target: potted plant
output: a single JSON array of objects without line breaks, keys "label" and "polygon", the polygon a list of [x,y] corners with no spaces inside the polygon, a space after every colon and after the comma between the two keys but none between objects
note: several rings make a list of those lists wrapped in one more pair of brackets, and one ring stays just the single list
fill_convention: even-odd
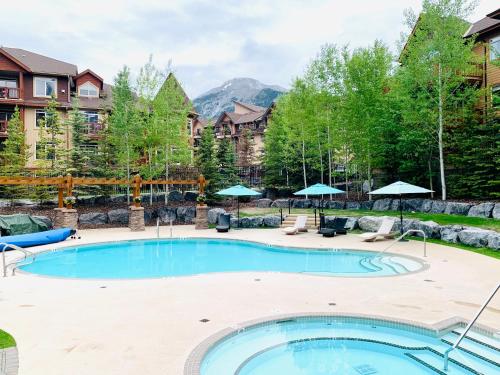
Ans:
[{"label": "potted plant", "polygon": [[68,196],[63,199],[63,202],[67,209],[72,209],[74,204],[76,203],[76,197],[72,196]]},{"label": "potted plant", "polygon": [[135,207],[140,207],[140,206],[142,202],[142,200],[141,196],[137,196],[133,198],[133,202]]},{"label": "potted plant", "polygon": [[196,199],[198,205],[201,206],[205,206],[207,197],[206,196],[205,194],[199,194]]}]

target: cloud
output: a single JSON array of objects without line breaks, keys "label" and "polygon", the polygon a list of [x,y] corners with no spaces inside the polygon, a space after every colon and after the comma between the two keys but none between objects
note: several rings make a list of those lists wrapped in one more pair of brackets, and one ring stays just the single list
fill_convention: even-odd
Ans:
[{"label": "cloud", "polygon": [[[267,83],[288,86],[293,78],[301,73],[323,43],[333,43],[341,45],[348,43],[353,47],[366,46],[378,38],[393,48],[403,28],[403,9],[410,7],[419,10],[421,0],[354,0],[350,1],[338,0],[255,0],[251,1],[233,0],[89,0],[76,2],[64,0],[26,0],[2,4],[2,14],[21,15],[3,18],[0,44],[25,49],[77,64],[80,70],[91,68],[110,82],[124,63],[136,73],[152,52],[156,66],[165,67],[171,59],[176,73],[190,96],[194,97],[226,80],[236,77],[252,77]],[[483,0],[472,18],[476,20],[498,7],[494,0]]]}]

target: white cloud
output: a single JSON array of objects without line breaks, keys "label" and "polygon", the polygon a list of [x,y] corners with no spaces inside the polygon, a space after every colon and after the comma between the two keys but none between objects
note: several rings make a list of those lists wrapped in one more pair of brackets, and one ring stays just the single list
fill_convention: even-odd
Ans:
[{"label": "white cloud", "polygon": [[[251,1],[231,0],[94,0],[78,1],[56,0],[26,0],[2,4],[2,14],[21,15],[3,18],[0,44],[26,49],[77,64],[81,70],[91,68],[110,82],[119,69],[126,63],[136,72],[152,52],[156,65],[164,68],[170,59],[189,96],[194,96],[236,76],[254,77],[267,83],[287,86],[293,77],[301,74],[306,65],[324,43],[349,44],[353,47],[368,45],[378,38],[393,48],[403,28],[403,10],[409,7],[420,10],[420,0],[308,0],[255,0]],[[497,0],[482,0],[472,18],[476,21],[498,6]]]}]

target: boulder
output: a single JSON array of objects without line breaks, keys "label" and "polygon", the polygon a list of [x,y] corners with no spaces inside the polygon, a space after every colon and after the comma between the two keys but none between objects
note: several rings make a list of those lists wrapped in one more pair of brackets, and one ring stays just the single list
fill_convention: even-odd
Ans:
[{"label": "boulder", "polygon": [[464,227],[459,225],[449,225],[445,226],[440,227],[440,237],[443,241],[451,243],[457,243],[458,241],[458,233],[464,229]]},{"label": "boulder", "polygon": [[102,225],[107,223],[108,221],[108,217],[109,216],[104,213],[98,212],[94,212],[90,213],[84,213],[79,215],[79,219],[78,219],[80,224],[93,225]]},{"label": "boulder", "polygon": [[260,216],[256,216],[252,217],[246,217],[240,218],[240,226],[243,228],[256,228],[262,226],[263,222],[263,218]]},{"label": "boulder", "polygon": [[[238,219],[235,217],[231,217],[230,220],[230,224],[231,228],[238,228]],[[241,223],[241,218],[240,221]]]},{"label": "boulder", "polygon": [[[272,201],[271,207],[284,208],[288,208],[289,206],[289,199],[278,199],[273,202]],[[292,202],[293,204],[293,199]]]},{"label": "boulder", "polygon": [[470,209],[472,205],[467,203],[453,202],[448,202],[445,209],[444,213],[448,214],[459,215],[467,215],[469,210]]},{"label": "boulder", "polygon": [[330,200],[332,201],[328,201],[327,207],[331,209],[344,209],[345,205],[345,202],[343,201]]},{"label": "boulder", "polygon": [[488,202],[484,202],[486,203],[481,203],[477,205],[472,206],[469,211],[467,215],[468,216],[473,217],[490,218],[495,205],[494,203]]},{"label": "boulder", "polygon": [[422,212],[430,212],[432,208],[433,202],[431,199],[423,199],[419,211]]},{"label": "boulder", "polygon": [[[403,233],[411,229],[419,229],[418,226],[419,220],[413,219],[405,219],[404,217],[403,222]],[[394,220],[394,224],[392,228],[392,231],[397,232],[401,232],[400,227],[401,229],[401,223],[400,219],[395,217],[391,217],[392,220]]]},{"label": "boulder", "polygon": [[34,201],[29,199],[18,199],[13,202],[13,206],[35,206],[38,204]]},{"label": "boulder", "polygon": [[361,203],[359,202],[353,202],[349,201],[345,203],[345,209],[352,210],[356,210],[361,209]]},{"label": "boulder", "polygon": [[[345,229],[350,230],[357,229],[358,227],[358,218],[356,217],[338,217],[347,219],[347,221],[345,225]],[[335,220],[336,216],[325,216],[325,227],[328,228],[333,228],[333,221]]]},{"label": "boulder", "polygon": [[168,196],[168,200],[174,202],[179,202],[183,200],[183,193],[177,190],[173,190],[169,192]]},{"label": "boulder", "polygon": [[194,223],[194,219],[196,214],[196,210],[195,207],[191,206],[185,207],[178,207],[176,211],[177,217],[178,220],[187,224],[189,224]]},{"label": "boulder", "polygon": [[218,219],[220,215],[226,213],[226,212],[224,209],[220,208],[214,208],[209,210],[207,215],[208,217],[208,223],[211,224],[216,224],[218,223]]},{"label": "boulder", "polygon": [[263,217],[263,225],[267,227],[271,227],[275,228],[280,227],[281,224],[281,220],[280,216],[274,215],[267,215]]},{"label": "boulder", "polygon": [[271,206],[272,202],[272,200],[271,199],[263,198],[261,199],[256,200],[256,207],[263,208],[268,208]]},{"label": "boulder", "polygon": [[198,196],[198,192],[190,191],[186,191],[184,194],[184,200],[188,202],[196,202]]},{"label": "boulder", "polygon": [[491,233],[488,237],[488,241],[487,244],[488,248],[490,248],[494,250],[500,250],[500,233],[496,232],[493,232],[495,233]]},{"label": "boulder", "polygon": [[170,223],[170,220],[175,221],[177,218],[176,209],[171,207],[162,207],[157,210],[157,214],[160,219],[162,223]]},{"label": "boulder", "polygon": [[375,201],[373,205],[373,210],[378,211],[386,211],[390,209],[392,204],[392,199],[388,198],[384,198],[386,199],[380,199]]},{"label": "boulder", "polygon": [[400,209],[400,203],[399,199],[394,199],[391,204],[390,209],[392,211],[399,211]]},{"label": "boulder", "polygon": [[114,224],[128,224],[129,220],[129,213],[128,209],[114,209],[116,210],[112,210],[107,213],[108,217],[109,223]]},{"label": "boulder", "polygon": [[364,216],[358,219],[358,225],[360,229],[366,232],[376,232],[379,228],[382,222],[382,217],[368,216]]},{"label": "boulder", "polygon": [[432,205],[429,211],[427,212],[432,213],[442,213],[445,211],[447,204],[448,203],[444,201],[440,201],[434,200],[436,201],[432,201]]},{"label": "boulder", "polygon": [[293,207],[296,208],[310,208],[312,203],[311,200],[307,199],[295,199],[293,202]]},{"label": "boulder", "polygon": [[500,219],[500,203],[496,203],[492,211],[492,217],[495,219]]},{"label": "boulder", "polygon": [[488,244],[488,238],[491,234],[495,234],[497,232],[475,228],[469,228],[463,230],[458,233],[458,237],[460,242],[466,245],[477,247],[486,247]]},{"label": "boulder", "polygon": [[46,225],[48,229],[52,229],[53,228],[53,224],[51,219],[49,217],[40,215],[35,215],[32,217],[41,221]]},{"label": "boulder", "polygon": [[88,203],[91,205],[106,205],[109,199],[108,197],[104,196],[95,196],[97,197],[93,197],[93,203]]},{"label": "boulder", "polygon": [[422,212],[422,207],[424,200],[419,198],[415,198],[411,199],[403,200],[403,210],[408,211]]},{"label": "boulder", "polygon": [[364,202],[360,202],[360,209],[367,210],[371,210],[373,208],[374,202],[375,201],[362,201]]},{"label": "boulder", "polygon": [[[433,221],[417,221],[414,225],[414,229],[422,230],[425,234],[427,238],[440,238],[440,225]],[[422,237],[424,236],[420,233],[416,233],[416,236]]]},{"label": "boulder", "polygon": [[[144,219],[145,223],[150,223],[154,221],[158,218],[158,214],[157,210],[153,209],[145,209],[144,212]],[[156,222],[155,223],[156,225]]]},{"label": "boulder", "polygon": [[[109,197],[108,198],[109,202],[114,203],[126,203],[127,201],[127,195],[114,195]],[[103,198],[105,198],[104,196]]]}]

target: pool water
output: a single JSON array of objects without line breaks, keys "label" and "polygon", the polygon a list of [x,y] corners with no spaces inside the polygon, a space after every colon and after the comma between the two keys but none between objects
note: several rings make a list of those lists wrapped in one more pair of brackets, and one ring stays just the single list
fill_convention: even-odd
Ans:
[{"label": "pool water", "polygon": [[472,332],[450,356],[449,372],[442,372],[443,364],[442,354],[456,339],[463,328],[457,327],[438,335],[434,332],[420,328],[378,320],[347,317],[303,317],[299,318],[268,322],[247,328],[234,333],[216,343],[203,358],[200,370],[200,375],[275,375],[279,374],[296,375],[363,375],[464,374],[483,374],[487,375],[500,374],[500,340]]},{"label": "pool water", "polygon": [[254,271],[303,273],[317,275],[335,276],[368,277],[395,275],[416,271],[422,267],[421,263],[413,259],[392,254],[386,254],[379,256],[373,252],[350,250],[327,250],[288,248],[243,241],[214,239],[170,239],[168,240],[143,240],[125,241],[79,246],[39,254],[30,265],[29,260],[19,268],[24,271],[49,276],[80,278],[152,278],[174,276],[181,276],[219,272],[231,272]]}]

